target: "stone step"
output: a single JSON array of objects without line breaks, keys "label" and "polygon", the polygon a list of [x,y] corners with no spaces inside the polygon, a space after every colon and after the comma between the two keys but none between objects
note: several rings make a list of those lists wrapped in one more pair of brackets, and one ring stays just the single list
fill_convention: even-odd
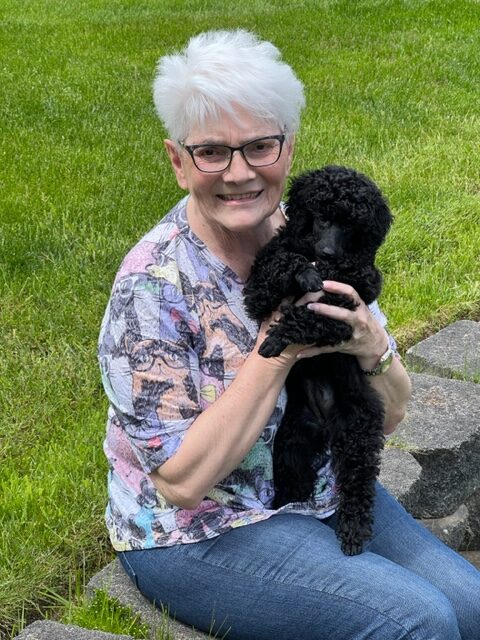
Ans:
[{"label": "stone step", "polygon": [[[408,451],[389,446],[388,441],[386,447],[382,453],[382,464],[379,479],[383,486],[408,509],[409,503],[413,501],[421,475],[422,469],[420,465]],[[447,545],[456,550],[460,549],[464,546],[466,537],[469,531],[469,511],[466,505],[461,505],[454,514],[439,518],[424,518],[420,521]]]},{"label": "stone step", "polygon": [[138,614],[143,622],[154,632],[166,625],[172,637],[176,640],[205,640],[213,636],[201,632],[168,617],[158,609],[148,600],[144,597],[132,582],[117,559],[116,559],[93,577],[87,585],[87,596],[92,597],[97,589],[105,592],[111,597],[116,599],[123,605],[129,607],[134,615]]},{"label": "stone step", "polygon": [[415,485],[415,491],[411,491],[404,502],[407,509],[417,518],[440,518],[453,513],[480,488],[480,397],[478,384],[470,382],[445,379],[429,375],[412,373],[412,398],[405,418],[389,441],[390,444],[412,455],[421,467],[421,474]]},{"label": "stone step", "polygon": [[89,630],[73,625],[66,625],[53,621],[44,620],[37,621],[28,626],[17,636],[17,640],[133,640],[131,636],[108,633],[93,630]]},{"label": "stone step", "polygon": [[480,570],[480,551],[464,551],[460,554],[478,569]]},{"label": "stone step", "polygon": [[466,502],[466,506],[468,510],[469,514],[467,525],[467,530],[463,544],[463,548],[467,550],[480,550],[480,488],[470,496]]},{"label": "stone step", "polygon": [[461,320],[450,325],[408,349],[406,356],[406,363],[418,371],[444,377],[453,378],[458,377],[469,380],[480,382],[480,322]]},{"label": "stone step", "polygon": [[422,524],[446,544],[457,551],[463,548],[466,534],[468,529],[469,513],[468,509],[465,505],[461,505],[453,514],[440,518],[421,519]]},{"label": "stone step", "polygon": [[410,452],[390,445],[390,441],[387,439],[386,445],[382,453],[379,480],[384,487],[402,504],[408,509],[408,505],[413,498],[417,484],[420,480],[422,468]]}]

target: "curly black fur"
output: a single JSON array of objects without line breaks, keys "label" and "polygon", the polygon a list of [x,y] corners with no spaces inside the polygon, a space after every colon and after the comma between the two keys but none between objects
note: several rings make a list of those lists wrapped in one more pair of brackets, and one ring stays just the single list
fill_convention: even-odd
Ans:
[{"label": "curly black fur", "polygon": [[[380,453],[383,446],[384,407],[380,397],[369,384],[355,357],[334,352],[306,359],[295,364],[287,379],[288,404],[276,437],[274,451],[275,507],[312,498],[319,456],[329,449],[340,492],[340,500],[337,512],[337,532],[344,554],[353,555],[361,552],[364,542],[371,537],[375,481],[379,471]],[[376,252],[384,240],[392,221],[390,210],[378,187],[368,178],[352,169],[336,166],[328,166],[292,180],[287,203],[288,222],[258,255],[244,290],[245,307],[252,318],[262,320],[268,317],[287,296],[297,299],[306,292],[320,290],[325,279],[348,283],[368,305],[379,296],[382,282],[381,274],[374,264]],[[288,344],[335,345],[352,337],[352,327],[346,323],[321,316],[292,303],[282,305],[283,317],[270,330],[259,351],[265,358],[279,355]],[[355,306],[350,297],[325,293],[322,302],[351,309]]]}]

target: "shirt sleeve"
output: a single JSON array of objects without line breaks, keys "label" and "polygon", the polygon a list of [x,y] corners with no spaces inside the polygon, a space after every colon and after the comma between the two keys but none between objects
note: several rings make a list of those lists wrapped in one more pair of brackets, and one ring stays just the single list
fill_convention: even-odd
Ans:
[{"label": "shirt sleeve", "polygon": [[187,429],[201,410],[199,402],[199,375],[198,358],[194,348],[198,324],[188,310],[184,296],[174,281],[145,274],[139,274],[122,278],[115,284],[101,328],[98,354],[104,387],[114,413],[121,427],[126,433],[144,472],[150,473],[173,455],[181,443]]},{"label": "shirt sleeve", "polygon": [[[369,309],[373,316],[379,321],[382,326],[386,329],[387,325],[387,319],[385,315],[382,311],[377,301],[376,300],[369,305]],[[389,341],[390,346],[396,355],[398,354],[396,342],[393,336],[387,330],[387,334]]]}]

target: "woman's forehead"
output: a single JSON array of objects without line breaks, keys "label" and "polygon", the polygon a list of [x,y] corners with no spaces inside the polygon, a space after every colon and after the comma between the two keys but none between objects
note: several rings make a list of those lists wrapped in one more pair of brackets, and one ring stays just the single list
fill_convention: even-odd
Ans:
[{"label": "woman's forehead", "polygon": [[250,140],[261,137],[281,133],[281,129],[278,124],[261,118],[249,113],[243,109],[236,109],[232,114],[224,111],[219,113],[218,117],[211,117],[193,127],[187,137],[189,144],[215,143],[220,144],[241,144]]}]

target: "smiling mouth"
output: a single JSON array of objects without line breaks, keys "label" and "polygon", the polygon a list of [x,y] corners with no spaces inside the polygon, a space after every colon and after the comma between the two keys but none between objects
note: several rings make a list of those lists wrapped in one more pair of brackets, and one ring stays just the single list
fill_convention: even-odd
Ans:
[{"label": "smiling mouth", "polygon": [[218,194],[218,197],[225,202],[238,202],[245,201],[254,200],[260,196],[262,192],[262,190],[258,191],[251,192],[238,194]]}]

